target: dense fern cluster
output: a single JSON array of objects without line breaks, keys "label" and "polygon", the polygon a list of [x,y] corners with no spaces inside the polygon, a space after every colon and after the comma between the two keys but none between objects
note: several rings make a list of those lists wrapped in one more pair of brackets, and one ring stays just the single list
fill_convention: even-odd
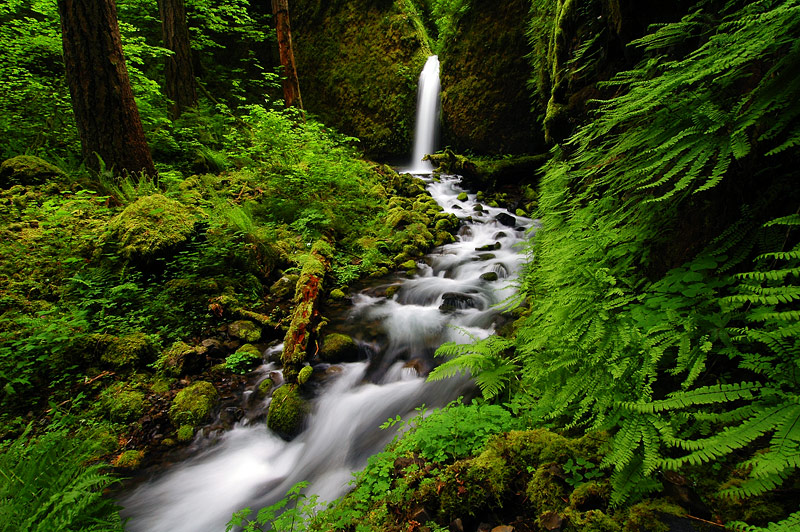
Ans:
[{"label": "dense fern cluster", "polygon": [[[597,103],[597,116],[555,151],[542,179],[540,202],[542,225],[531,245],[531,266],[520,285],[531,304],[530,314],[517,330],[515,356],[523,365],[523,383],[533,418],[560,426],[610,430],[615,435],[604,464],[612,468],[616,502],[620,504],[658,487],[661,472],[745,455],[749,478],[724,490],[721,496],[740,498],[760,494],[781,485],[800,465],[800,387],[796,378],[800,361],[800,239],[797,190],[791,165],[800,137],[800,1],[755,1],[703,2],[680,22],[662,25],[637,42],[646,59],[605,84],[615,97]],[[471,351],[449,345],[448,354],[460,355],[474,373],[505,367],[485,342]],[[789,530],[797,514],[777,526]],[[454,371],[452,362],[433,375]]]}]

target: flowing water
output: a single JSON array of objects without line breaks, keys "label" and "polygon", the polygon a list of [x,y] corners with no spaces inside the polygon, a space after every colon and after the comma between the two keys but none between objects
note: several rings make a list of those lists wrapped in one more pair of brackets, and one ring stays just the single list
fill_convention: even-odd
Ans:
[{"label": "flowing water", "polygon": [[[329,501],[345,493],[353,471],[364,467],[369,456],[381,450],[395,434],[378,429],[381,422],[400,413],[409,417],[419,405],[441,406],[472,389],[467,380],[458,378],[427,384],[424,375],[433,365],[433,351],[445,341],[467,342],[490,335],[503,317],[495,306],[514,294],[513,281],[525,260],[516,247],[533,222],[525,218],[503,217],[504,225],[495,219],[504,209],[478,207],[474,193],[461,202],[458,176],[423,177],[431,194],[447,212],[455,213],[462,221],[457,241],[434,250],[419,262],[416,276],[391,278],[354,296],[351,307],[327,326],[327,333],[339,328],[353,335],[360,344],[364,361],[315,368],[315,375],[322,375],[305,431],[289,443],[271,433],[261,418],[249,415],[230,431],[199,436],[194,443],[195,454],[146,481],[120,498],[130,532],[221,532],[233,512],[247,506],[258,508],[280,500],[294,483],[305,480],[312,482],[307,492]],[[247,392],[242,405],[250,412],[266,412],[269,399],[254,404]],[[278,368],[266,364],[257,370],[265,378],[275,377]],[[390,298],[385,295],[390,285],[398,285]]]}]

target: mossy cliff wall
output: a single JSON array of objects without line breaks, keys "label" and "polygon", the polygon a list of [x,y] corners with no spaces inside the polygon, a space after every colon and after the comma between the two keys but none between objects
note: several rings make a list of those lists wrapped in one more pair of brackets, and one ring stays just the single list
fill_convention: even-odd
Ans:
[{"label": "mossy cliff wall", "polygon": [[457,151],[470,150],[479,154],[529,153],[538,151],[542,145],[541,136],[532,111],[527,81],[530,76],[530,66],[526,57],[530,50],[525,33],[531,0],[511,0],[500,2],[493,0],[474,0],[469,10],[459,19],[452,41],[441,43],[441,60],[443,145],[449,145]]},{"label": "mossy cliff wall", "polygon": [[406,156],[410,153],[419,74],[430,51],[422,25],[406,0],[355,0],[345,1],[297,0],[291,6],[293,41],[303,101],[307,110],[319,116],[323,122],[336,128],[341,132],[361,139],[362,147],[368,156],[382,159]]}]

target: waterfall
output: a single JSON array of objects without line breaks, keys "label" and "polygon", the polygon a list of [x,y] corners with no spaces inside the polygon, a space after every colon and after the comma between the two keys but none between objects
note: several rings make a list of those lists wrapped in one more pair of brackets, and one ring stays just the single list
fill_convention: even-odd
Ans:
[{"label": "waterfall", "polygon": [[440,89],[438,56],[430,56],[425,65],[419,79],[418,99],[413,152],[409,172],[417,174],[430,174],[433,168],[430,162],[422,160],[425,155],[434,152],[439,119],[439,97]]}]

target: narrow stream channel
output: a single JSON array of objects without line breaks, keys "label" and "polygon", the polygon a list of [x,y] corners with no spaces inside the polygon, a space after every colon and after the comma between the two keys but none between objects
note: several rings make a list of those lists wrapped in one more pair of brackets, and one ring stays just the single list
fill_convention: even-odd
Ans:
[{"label": "narrow stream channel", "polygon": [[[345,493],[353,471],[363,468],[369,456],[381,450],[394,436],[393,430],[381,431],[378,425],[398,414],[410,415],[418,405],[441,406],[472,389],[466,378],[426,383],[425,374],[434,365],[433,352],[445,341],[467,342],[490,335],[503,318],[495,306],[514,294],[514,281],[525,259],[516,246],[534,222],[510,215],[505,209],[480,206],[473,193],[462,201],[458,175],[433,178],[414,162],[412,170],[426,181],[429,193],[446,211],[456,214],[462,222],[456,242],[436,249],[419,261],[417,275],[393,277],[356,295],[342,317],[333,317],[325,332],[334,332],[338,324],[359,341],[366,360],[315,369],[325,374],[304,431],[290,443],[271,433],[261,419],[247,417],[232,429],[205,442],[195,442],[197,453],[124,494],[120,499],[130,532],[221,532],[234,511],[245,507],[260,508],[282,498],[290,487],[303,479],[312,483],[307,491],[329,501]],[[390,298],[385,295],[387,285],[400,285]],[[277,367],[266,365],[259,369],[265,376]],[[266,412],[268,399],[254,407]]]}]

